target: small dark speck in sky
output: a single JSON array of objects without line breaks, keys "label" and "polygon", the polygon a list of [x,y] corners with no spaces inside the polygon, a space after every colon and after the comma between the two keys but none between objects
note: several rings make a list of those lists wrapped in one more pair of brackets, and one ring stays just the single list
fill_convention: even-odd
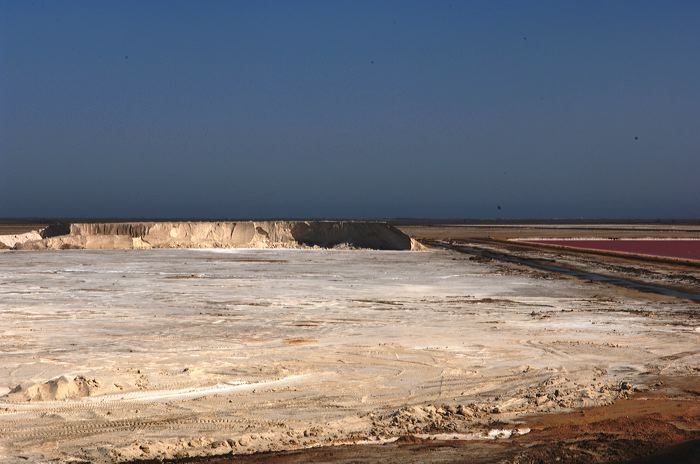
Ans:
[{"label": "small dark speck in sky", "polygon": [[503,208],[499,205],[498,204],[497,208],[499,211]]},{"label": "small dark speck in sky", "polygon": [[370,63],[373,64],[376,62],[373,60],[371,60]]},{"label": "small dark speck in sky", "polygon": [[127,56],[126,54],[124,57],[125,60],[128,60],[129,58],[128,54]]},{"label": "small dark speck in sky", "polygon": [[634,140],[638,140],[639,138],[640,137],[636,136],[635,135]]},{"label": "small dark speck in sky", "polygon": [[527,41],[527,37],[525,36],[524,35],[522,39],[525,41]]}]

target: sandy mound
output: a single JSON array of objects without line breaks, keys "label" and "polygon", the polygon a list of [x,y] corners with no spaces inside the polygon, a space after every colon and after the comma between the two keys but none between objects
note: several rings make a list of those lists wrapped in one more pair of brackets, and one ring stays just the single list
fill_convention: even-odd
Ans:
[{"label": "sandy mound", "polygon": [[420,249],[421,245],[397,229],[385,223],[342,221],[247,221],[243,222],[149,222],[127,223],[76,223],[62,228],[55,226],[52,231],[43,230],[40,238],[13,242],[14,249],[133,249],[156,248],[286,248],[319,247],[327,248],[340,247],[391,250],[403,250]]},{"label": "sandy mound", "polygon": [[43,383],[24,384],[18,385],[7,394],[5,398],[15,401],[51,401],[80,398],[96,394],[100,389],[100,385],[98,381],[94,379],[87,379],[81,376],[72,377],[62,376]]}]

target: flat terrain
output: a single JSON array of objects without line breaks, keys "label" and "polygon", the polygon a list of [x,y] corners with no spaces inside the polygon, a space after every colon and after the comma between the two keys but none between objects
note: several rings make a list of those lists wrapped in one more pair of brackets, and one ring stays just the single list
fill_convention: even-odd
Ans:
[{"label": "flat terrain", "polygon": [[700,261],[700,240],[668,239],[658,239],[652,240],[638,239],[634,240],[628,239],[604,240],[582,240],[578,239],[566,240],[542,239],[531,239],[526,242],[563,247],[593,250],[618,252],[639,255],[655,256],[684,259]]},{"label": "flat terrain", "polygon": [[503,240],[522,238],[651,238],[657,237],[670,238],[700,238],[700,225],[694,224],[459,224],[421,224],[417,225],[399,225],[400,229],[412,237],[417,239],[440,240],[496,239]]},{"label": "flat terrain", "polygon": [[[657,386],[662,378],[682,378],[697,386],[700,363],[698,305],[684,299],[625,290],[448,250],[416,252],[317,250],[185,250],[0,252],[0,396],[0,459],[4,462],[80,459],[105,462],[254,453],[363,442],[376,443],[402,438],[502,446],[537,436],[530,416],[604,405]],[[670,443],[694,437],[693,421],[672,440],[649,442]],[[601,452],[600,462],[620,456]]]},{"label": "flat terrain", "polygon": [[[672,257],[654,256],[601,250],[566,247],[556,247],[535,243],[534,240],[555,240],[562,237],[568,243],[580,237],[597,238],[612,242],[633,240],[648,241],[690,241],[694,244],[700,237],[700,226],[694,225],[633,224],[555,225],[512,224],[495,226],[487,225],[435,225],[401,226],[401,230],[413,237],[440,247],[455,245],[471,247],[473,256],[487,262],[494,256],[486,256],[494,252],[508,258],[507,262],[529,262],[540,268],[546,263],[569,269],[568,275],[578,275],[585,280],[604,280],[663,287],[676,291],[695,294],[696,300],[700,299],[700,264],[696,261]],[[580,273],[590,273],[598,277],[584,277]],[[635,285],[620,285],[624,289]]]}]

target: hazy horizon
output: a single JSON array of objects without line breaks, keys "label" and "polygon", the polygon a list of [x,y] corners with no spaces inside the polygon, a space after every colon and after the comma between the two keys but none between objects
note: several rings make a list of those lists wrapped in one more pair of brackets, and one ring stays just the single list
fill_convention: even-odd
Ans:
[{"label": "hazy horizon", "polygon": [[0,217],[0,223],[12,224],[46,223],[91,222],[167,222],[172,221],[199,222],[274,221],[381,221],[399,224],[464,224],[468,225],[515,224],[565,224],[578,225],[651,224],[696,225],[700,224],[700,218],[605,218],[530,218],[526,217],[514,218],[476,217],[472,218],[446,217],[365,217],[318,216],[258,217],[227,217],[223,216],[215,217],[190,216],[172,217],[135,217],[119,216],[114,217],[102,216],[33,216],[23,216],[9,217]]},{"label": "hazy horizon", "polygon": [[0,0],[0,218],[296,218],[671,219],[700,218],[700,61],[700,4],[695,2],[417,2],[134,2],[29,2]]}]

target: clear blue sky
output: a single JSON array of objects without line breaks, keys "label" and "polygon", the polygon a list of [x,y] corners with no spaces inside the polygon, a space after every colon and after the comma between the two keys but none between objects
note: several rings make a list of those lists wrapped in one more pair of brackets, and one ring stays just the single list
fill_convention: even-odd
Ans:
[{"label": "clear blue sky", "polygon": [[694,1],[423,1],[229,1],[0,1],[0,216],[203,217],[610,217],[700,217],[700,2]]}]

